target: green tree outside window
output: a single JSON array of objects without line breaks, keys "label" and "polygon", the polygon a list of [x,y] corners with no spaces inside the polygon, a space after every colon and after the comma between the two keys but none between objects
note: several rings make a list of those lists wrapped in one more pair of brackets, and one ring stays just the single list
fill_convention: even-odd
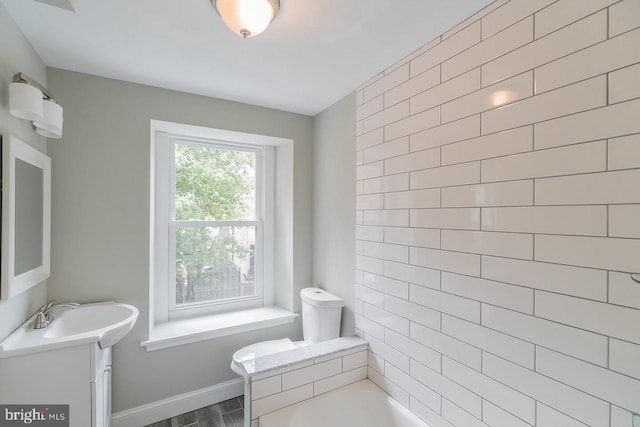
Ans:
[{"label": "green tree outside window", "polygon": [[[256,216],[256,152],[223,147],[175,143],[175,221],[223,221],[254,220]],[[224,226],[210,227],[181,226],[176,228],[176,305],[213,299],[231,298],[255,293],[253,250],[255,242],[255,227]]]}]

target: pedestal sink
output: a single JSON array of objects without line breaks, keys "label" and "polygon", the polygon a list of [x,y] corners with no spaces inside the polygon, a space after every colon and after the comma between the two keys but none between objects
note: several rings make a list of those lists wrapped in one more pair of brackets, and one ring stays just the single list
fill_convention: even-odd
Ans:
[{"label": "pedestal sink", "polygon": [[140,313],[136,307],[126,304],[111,302],[101,302],[103,303],[85,304],[81,305],[74,309],[59,310],[49,326],[41,329],[32,329],[35,316],[31,318],[0,344],[0,358],[4,358],[85,344],[96,343],[103,349],[110,347],[123,338],[133,327]]}]

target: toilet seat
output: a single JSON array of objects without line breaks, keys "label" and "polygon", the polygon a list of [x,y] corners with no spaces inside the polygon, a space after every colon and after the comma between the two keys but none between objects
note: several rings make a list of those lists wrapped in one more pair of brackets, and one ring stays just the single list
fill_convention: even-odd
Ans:
[{"label": "toilet seat", "polygon": [[236,351],[233,355],[231,366],[231,369],[238,374],[242,376],[242,363],[245,361],[293,349],[299,347],[286,337],[285,339],[264,341],[244,347]]}]

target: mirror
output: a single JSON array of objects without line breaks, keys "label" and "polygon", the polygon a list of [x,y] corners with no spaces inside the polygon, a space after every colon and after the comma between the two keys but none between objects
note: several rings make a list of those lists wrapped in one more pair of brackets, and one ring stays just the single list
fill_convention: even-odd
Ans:
[{"label": "mirror", "polygon": [[50,238],[51,162],[48,156],[10,134],[2,138],[2,191],[1,206],[2,210],[0,299],[5,300],[25,291],[49,277],[50,267]]}]

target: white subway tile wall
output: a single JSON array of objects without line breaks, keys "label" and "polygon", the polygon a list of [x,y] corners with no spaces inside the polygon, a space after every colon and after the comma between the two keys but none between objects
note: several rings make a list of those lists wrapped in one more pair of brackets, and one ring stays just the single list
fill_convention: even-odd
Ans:
[{"label": "white subway tile wall", "polygon": [[251,419],[253,424],[262,415],[347,385],[367,378],[368,350],[362,347],[319,358],[303,363],[298,363],[291,366],[258,376],[251,382]]},{"label": "white subway tile wall", "polygon": [[[368,377],[429,424],[447,426],[629,426],[640,421],[640,386],[640,285],[632,281],[629,273],[640,271],[640,0],[499,0],[361,86],[357,92],[357,200],[356,333],[369,341]],[[263,389],[279,384],[274,380]]]}]

